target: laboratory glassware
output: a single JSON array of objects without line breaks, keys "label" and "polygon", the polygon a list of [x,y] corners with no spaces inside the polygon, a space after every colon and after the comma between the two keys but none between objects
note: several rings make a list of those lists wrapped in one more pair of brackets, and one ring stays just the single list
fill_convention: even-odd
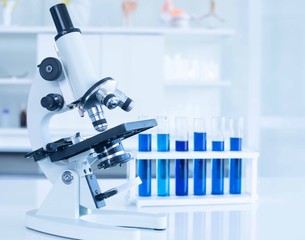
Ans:
[{"label": "laboratory glassware", "polygon": [[[215,195],[220,195],[224,194],[224,159],[212,159],[212,194]],[[223,117],[213,117],[212,120],[212,151],[224,151],[225,146],[224,145],[224,138],[225,122],[225,118]]]},{"label": "laboratory glassware", "polygon": [[[193,173],[194,187],[193,189],[194,195],[205,195],[206,193],[206,159],[193,159],[194,163],[193,165],[194,169]],[[193,121],[193,129],[194,151],[206,151],[206,126],[205,119],[203,118],[194,118]]]},{"label": "laboratory glassware", "polygon": [[2,109],[2,114],[1,119],[2,117],[1,122],[1,126],[2,128],[6,128],[10,127],[10,109],[5,107],[5,108]]},{"label": "laboratory glassware", "polygon": [[[141,179],[142,183],[138,186],[138,190],[139,196],[151,196],[151,189],[152,169],[152,163],[150,159],[146,160],[142,159],[138,159],[137,164],[138,162],[138,175]],[[150,152],[152,149],[152,135],[150,130],[145,131],[145,132],[138,134],[138,151],[141,152]],[[149,118],[145,116],[141,116],[137,119],[142,120],[148,119]]]},{"label": "laboratory glassware", "polygon": [[[160,196],[169,196],[170,194],[170,160],[166,159],[158,159],[157,162],[157,195]],[[170,151],[170,132],[169,121],[168,117],[164,116],[158,116],[157,119],[158,126],[157,127],[157,151],[160,152],[165,152]]]},{"label": "laboratory glassware", "polygon": [[[240,194],[241,192],[242,180],[242,159],[230,159],[230,171],[229,180],[230,178],[229,190],[230,194]],[[233,151],[241,151],[242,149],[243,127],[243,118],[238,118],[236,119],[232,118],[229,120],[230,138],[230,150]]]},{"label": "laboratory glassware", "polygon": [[[181,196],[188,195],[188,159],[176,159],[175,164],[175,192],[177,196]],[[187,151],[189,150],[188,131],[188,119],[185,117],[176,117],[175,122],[175,150],[179,152]]]},{"label": "laboratory glassware", "polygon": [[122,8],[124,21],[124,25],[130,26],[131,24],[132,26],[132,18],[134,13],[135,13],[137,6],[138,5],[137,0],[122,0]]}]

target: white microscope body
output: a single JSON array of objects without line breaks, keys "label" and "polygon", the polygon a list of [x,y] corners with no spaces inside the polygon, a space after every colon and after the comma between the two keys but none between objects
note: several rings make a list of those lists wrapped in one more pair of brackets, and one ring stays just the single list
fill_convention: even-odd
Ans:
[{"label": "white microscope body", "polygon": [[[98,169],[116,166],[131,160],[131,156],[124,151],[121,140],[157,125],[154,119],[149,120],[122,124],[106,131],[107,123],[103,115],[102,105],[112,109],[118,106],[126,111],[130,111],[132,107],[132,100],[116,88],[116,81],[111,78],[106,78],[99,81],[91,64],[79,29],[74,28],[67,10],[65,4],[57,4],[50,9],[58,33],[55,37],[59,58],[45,58],[39,66],[39,73],[32,85],[28,101],[28,128],[32,149],[38,149],[26,155],[35,159],[46,176],[52,182],[53,187],[40,208],[26,213],[26,227],[53,235],[79,239],[110,239],[139,240],[141,236],[138,228],[155,229],[162,230],[166,228],[167,220],[165,215],[131,212],[95,210],[105,206],[105,199],[110,197],[129,187],[136,186],[141,182],[138,178],[119,187],[102,192],[92,169],[92,163],[98,163]],[[87,139],[82,138],[79,133],[72,137],[61,139],[52,143],[49,131],[49,122],[52,116],[71,110],[77,107],[82,117],[86,112],[90,118],[95,129],[101,133]]]}]

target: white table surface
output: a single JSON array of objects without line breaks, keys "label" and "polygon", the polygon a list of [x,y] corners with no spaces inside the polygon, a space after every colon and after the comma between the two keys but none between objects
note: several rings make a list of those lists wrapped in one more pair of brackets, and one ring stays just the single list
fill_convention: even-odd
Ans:
[{"label": "white table surface", "polygon": [[[136,210],[150,212],[161,212],[168,213],[169,225],[166,231],[146,231],[143,235],[143,239],[197,240],[201,239],[216,240],[290,240],[305,239],[305,177],[303,178],[281,178],[259,179],[259,199],[256,204],[236,205],[200,206],[155,208],[142,208]],[[0,239],[7,240],[28,240],[63,239],[34,231],[26,228],[24,224],[25,212],[34,208],[38,208],[52,185],[47,180],[43,179],[8,177],[0,176]],[[107,202],[107,208],[135,210],[136,206],[126,206],[124,203],[124,196],[122,194],[111,198]],[[119,185],[120,180],[99,180],[100,184],[105,191],[108,187]],[[107,240],[107,237],[97,236],[97,239]]]}]

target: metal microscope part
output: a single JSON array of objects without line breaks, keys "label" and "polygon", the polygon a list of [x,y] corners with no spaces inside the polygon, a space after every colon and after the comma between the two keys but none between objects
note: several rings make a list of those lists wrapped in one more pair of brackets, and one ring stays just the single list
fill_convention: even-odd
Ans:
[{"label": "metal microscope part", "polygon": [[[116,91],[117,87],[117,83],[113,78],[108,77],[96,82],[97,77],[95,72],[90,63],[90,59],[84,46],[80,38],[81,34],[80,30],[74,27],[65,4],[58,4],[50,9],[52,17],[58,33],[55,38],[61,59],[63,69],[66,70],[67,79],[70,83],[70,87],[74,97],[73,101],[68,101],[67,105],[72,108],[76,105],[84,111],[89,112],[90,117],[95,126],[94,126],[97,131],[104,131],[106,128],[106,120],[99,121],[104,118],[101,108],[103,105],[111,110],[119,106],[126,111],[131,111],[131,99],[120,91]],[[82,65],[78,64],[80,59],[82,60]],[[77,48],[77,52],[73,50]],[[51,58],[52,61],[57,60]],[[97,107],[97,105],[101,105],[101,107]]]},{"label": "metal microscope part", "polygon": [[102,99],[101,101],[107,108],[111,110],[117,107],[119,103],[119,101],[115,95],[111,93],[107,94],[108,93],[101,95],[103,94],[99,94],[103,91],[98,91],[98,95],[97,96],[101,99]]},{"label": "metal microscope part", "polygon": [[115,140],[119,140],[121,141],[134,135],[151,128],[157,126],[157,123],[155,119],[149,119],[147,120],[132,122],[121,124],[113,128],[107,130],[94,136],[76,144],[69,146],[63,150],[52,153],[49,156],[52,162],[54,162],[67,159],[88,150],[97,148],[107,144]]},{"label": "metal microscope part", "polygon": [[[166,220],[163,216],[157,218],[153,215],[133,212],[111,211],[91,211],[106,205],[103,200],[124,189],[128,189],[132,187],[136,187],[139,183],[130,184],[129,180],[127,185],[106,191],[102,193],[99,188],[99,184],[92,171],[92,164],[98,163],[98,155],[94,150],[110,143],[114,143],[157,125],[155,120],[144,122],[129,123],[120,125],[113,129],[107,130],[88,139],[84,139],[77,135],[69,140],[52,142],[52,138],[49,125],[53,116],[78,108],[81,116],[85,112],[91,111],[92,119],[97,120],[97,112],[101,112],[102,107],[92,115],[93,107],[105,105],[109,108],[113,108],[117,103],[109,97],[106,101],[107,96],[114,93],[116,89],[116,81],[109,80],[89,93],[85,99],[86,93],[95,83],[98,78],[88,53],[79,29],[74,28],[70,18],[65,4],[58,4],[50,9],[58,33],[55,37],[59,60],[62,65],[63,72],[56,81],[45,81],[39,73],[33,82],[28,99],[28,128],[32,149],[39,149],[26,156],[35,158],[42,171],[52,183],[52,189],[39,209],[27,212],[25,221],[26,227],[38,231],[71,239],[95,239],[99,236],[105,237],[110,240],[119,239],[140,239],[140,230],[124,229],[120,226],[139,228],[164,229]],[[64,99],[65,105],[60,111],[46,111],[40,104],[41,99],[51,93],[60,94]],[[124,162],[125,158],[118,159],[117,156],[124,157],[123,151],[114,144],[117,151],[105,157],[109,166]],[[53,71],[52,67],[47,66],[45,71]],[[113,146],[108,146],[108,154]],[[103,115],[98,117],[103,120]]]},{"label": "metal microscope part", "polygon": [[52,57],[47,57],[49,58],[45,58],[38,66],[39,68],[39,72],[42,78],[48,81],[53,81],[59,79],[63,71],[61,62],[56,58]]},{"label": "metal microscope part", "polygon": [[42,107],[45,108],[50,111],[55,111],[60,110],[62,109],[64,105],[64,101],[63,97],[59,94],[57,94],[51,93],[41,99],[41,103],[40,101]]},{"label": "metal microscope part", "polygon": [[96,94],[100,89],[104,89],[102,87],[100,87],[107,83],[113,85],[112,88],[114,88],[116,83],[115,80],[110,77],[106,77],[106,78],[101,79],[88,89],[84,95],[81,100],[83,104],[94,94]]},{"label": "metal microscope part", "polygon": [[106,119],[104,118],[104,114],[102,108],[99,104],[96,104],[96,105],[92,107],[87,110],[88,115],[96,131],[101,132],[105,131],[106,130],[108,125]]},{"label": "metal microscope part", "polygon": [[130,180],[126,183],[124,183],[124,184],[108,190],[107,191],[96,196],[97,201],[98,200],[102,200],[113,196],[116,194],[120,193],[124,191],[126,191],[132,187],[137,186],[142,183],[141,179],[138,177],[135,178]]},{"label": "metal microscope part", "polygon": [[128,97],[122,92],[118,89],[116,89],[114,93],[116,96],[119,102],[118,101],[118,105],[122,108],[121,109],[127,112],[129,112],[133,107],[133,100]]},{"label": "metal microscope part", "polygon": [[126,153],[120,141],[121,140],[115,140],[105,144],[99,145],[96,147],[94,149],[96,153],[100,153],[98,157],[100,163],[97,165],[99,169],[105,169],[116,166],[116,165],[120,165],[127,162],[132,159],[131,155],[128,153]]},{"label": "metal microscope part", "polygon": [[55,38],[55,40],[65,35],[66,34],[73,32],[81,32],[80,29],[74,27],[71,19],[67,9],[65,5],[63,4],[57,4],[50,8],[50,12],[56,28],[58,33]]},{"label": "metal microscope part", "polygon": [[93,174],[89,174],[85,176],[87,182],[92,196],[93,200],[95,204],[96,208],[100,208],[105,206],[106,205],[102,198],[98,197],[102,194],[99,186],[95,175]]},{"label": "metal microscope part", "polygon": [[42,160],[43,159],[47,157],[52,153],[62,150],[68,146],[69,146],[73,145],[73,141],[72,138],[63,138],[53,142],[47,144],[45,150],[44,148],[40,148],[34,151],[30,152],[25,155],[25,158],[32,158],[36,161]]},{"label": "metal microscope part", "polygon": [[112,81],[112,78],[104,78],[92,86],[84,95],[81,99],[79,104],[81,109],[87,112],[90,119],[96,131],[101,132],[105,131],[106,130],[108,125],[103,113],[102,105],[104,105],[110,109],[115,108],[117,104],[114,102],[112,96],[116,97],[113,94],[106,98],[106,101],[103,102],[102,96],[101,96],[103,91],[104,91],[102,87],[106,82]]},{"label": "metal microscope part", "polygon": [[129,98],[122,92],[116,88],[116,81],[109,77],[108,77],[99,81],[89,88],[83,96],[80,101],[80,105],[83,110],[88,112],[88,113],[93,125],[97,131],[102,132],[106,130],[107,124],[106,120],[103,115],[102,105],[106,106],[107,108],[111,110],[119,106],[125,111],[131,111],[133,103],[131,99]]}]

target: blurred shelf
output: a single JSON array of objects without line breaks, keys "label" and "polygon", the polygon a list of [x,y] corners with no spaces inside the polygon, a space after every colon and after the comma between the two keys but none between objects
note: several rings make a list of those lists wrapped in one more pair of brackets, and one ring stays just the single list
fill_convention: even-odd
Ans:
[{"label": "blurred shelf", "polygon": [[261,118],[261,127],[265,129],[277,129],[277,130],[281,129],[286,130],[284,129],[299,130],[305,130],[305,117],[290,117],[270,116],[266,116]]},{"label": "blurred shelf", "polygon": [[176,80],[178,81],[165,81],[164,86],[169,87],[223,87],[230,86],[231,84],[230,82],[226,81],[189,81],[182,81]]},{"label": "blurred shelf", "polygon": [[20,85],[26,86],[30,86],[32,82],[32,79],[28,78],[20,78],[12,77],[10,78],[0,78],[0,85],[3,86]]},{"label": "blurred shelf", "polygon": [[28,136],[28,132],[26,128],[0,128],[0,152],[27,152],[31,149],[29,140]]},{"label": "blurred shelf", "polygon": [[55,28],[51,27],[29,26],[22,26],[12,25],[14,26],[10,26],[4,27],[6,26],[0,26],[0,34],[32,34],[49,33],[56,33]]},{"label": "blurred shelf", "polygon": [[[159,28],[151,27],[86,27],[82,28],[82,32],[88,34],[133,34],[156,35],[192,35],[215,36],[231,36],[235,34],[235,30],[228,28],[217,28],[213,29],[205,28],[173,28],[157,27]],[[8,27],[0,26],[0,34],[33,34],[54,33],[56,32],[54,27],[36,26],[10,26]]]},{"label": "blurred shelf", "polygon": [[13,137],[17,136],[18,137],[23,137],[23,136],[27,137],[28,135],[28,133],[27,128],[0,128],[0,136],[2,137],[6,137],[8,136]]}]

